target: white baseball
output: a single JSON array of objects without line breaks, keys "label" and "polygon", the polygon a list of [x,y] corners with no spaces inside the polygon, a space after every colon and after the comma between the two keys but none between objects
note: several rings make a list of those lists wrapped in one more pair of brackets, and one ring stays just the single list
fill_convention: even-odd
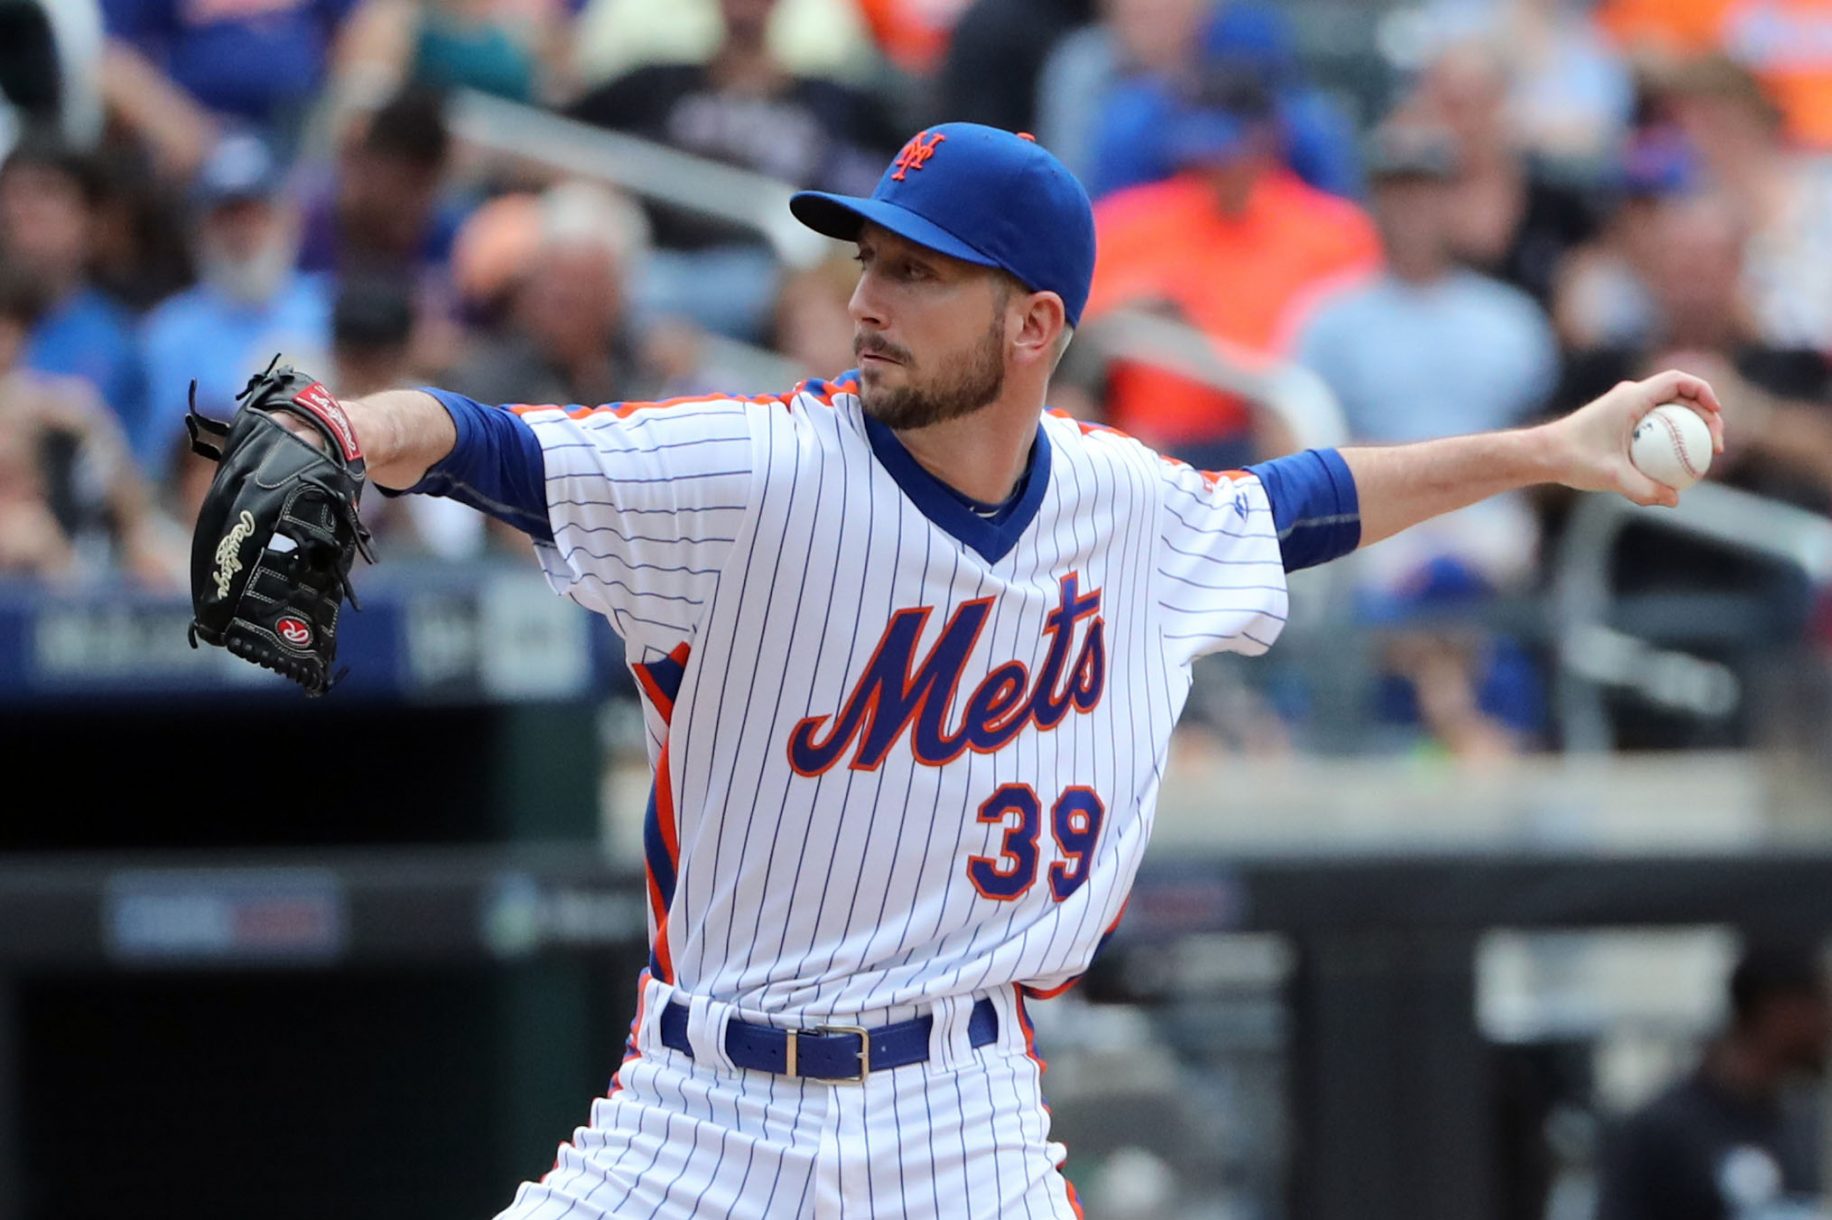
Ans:
[{"label": "white baseball", "polygon": [[1668,403],[1654,408],[1637,424],[1632,434],[1630,457],[1636,468],[1654,480],[1682,492],[1700,480],[1710,466],[1713,444],[1709,426],[1697,412],[1683,405]]}]

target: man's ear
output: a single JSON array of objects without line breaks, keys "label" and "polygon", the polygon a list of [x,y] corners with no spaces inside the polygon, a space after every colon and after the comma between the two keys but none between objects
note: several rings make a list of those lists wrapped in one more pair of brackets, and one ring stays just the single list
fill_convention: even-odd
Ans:
[{"label": "man's ear", "polygon": [[1017,361],[1022,364],[1041,363],[1046,369],[1053,368],[1061,352],[1061,338],[1066,328],[1066,313],[1062,299],[1058,294],[1046,291],[1015,297],[1013,303],[1020,310],[1016,325],[1011,329]]}]

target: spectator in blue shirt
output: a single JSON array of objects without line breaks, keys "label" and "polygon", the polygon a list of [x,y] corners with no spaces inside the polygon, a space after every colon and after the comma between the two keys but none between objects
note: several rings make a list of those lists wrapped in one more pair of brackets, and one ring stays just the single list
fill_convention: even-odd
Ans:
[{"label": "spectator in blue shirt", "polygon": [[330,41],[354,0],[231,0],[207,4],[176,0],[101,0],[109,41],[103,81],[104,92],[114,111],[166,153],[167,163],[181,173],[206,154],[214,120],[252,125],[281,147],[289,150],[324,80]]},{"label": "spectator in blue shirt", "polygon": [[47,305],[28,337],[23,366],[38,372],[77,377],[89,383],[131,432],[139,422],[143,408],[142,381],[131,313],[93,285],[91,267],[96,218],[108,188],[97,161],[47,136],[36,133],[19,142],[0,170],[0,255],[35,279]]},{"label": "spectator in blue shirt", "polygon": [[199,283],[161,303],[147,318],[143,335],[149,401],[144,423],[131,437],[140,462],[162,476],[169,475],[175,455],[182,451],[189,382],[196,379],[198,410],[219,419],[230,416],[251,369],[261,368],[277,353],[301,367],[321,367],[330,346],[331,303],[324,277],[300,273],[294,265],[297,244],[295,211],[282,192],[278,168],[268,148],[254,135],[239,133],[225,138],[207,161],[194,188],[196,213],[195,241]]},{"label": "spectator in blue shirt", "polygon": [[[1199,51],[1201,64],[1211,70],[1221,68],[1254,75],[1273,98],[1283,156],[1290,168],[1309,185],[1345,197],[1359,197],[1362,188],[1353,123],[1341,109],[1306,79],[1289,19],[1280,11],[1260,4],[1233,2],[1220,6],[1203,27]],[[1169,178],[1177,166],[1165,139],[1183,81],[1145,74],[1116,83],[1109,91],[1096,125],[1089,187],[1097,198],[1128,187]]]},{"label": "spectator in blue shirt", "polygon": [[[1339,400],[1355,443],[1389,444],[1510,427],[1526,422],[1546,405],[1559,375],[1558,351],[1550,323],[1526,293],[1455,263],[1449,223],[1456,163],[1451,137],[1432,128],[1387,126],[1371,141],[1367,160],[1373,213],[1382,238],[1385,266],[1372,277],[1322,295],[1298,329],[1295,356],[1324,379]],[[1541,727],[1542,701],[1537,681],[1523,655],[1510,645],[1470,633],[1418,632],[1398,639],[1388,658],[1399,676],[1390,710],[1402,721],[1415,717],[1451,752],[1468,757],[1509,753]],[[1512,495],[1449,514],[1399,542],[1369,551],[1359,566],[1365,604],[1380,618],[1404,617],[1411,606],[1450,599],[1469,601],[1520,588],[1535,574],[1538,521],[1525,499]]]}]

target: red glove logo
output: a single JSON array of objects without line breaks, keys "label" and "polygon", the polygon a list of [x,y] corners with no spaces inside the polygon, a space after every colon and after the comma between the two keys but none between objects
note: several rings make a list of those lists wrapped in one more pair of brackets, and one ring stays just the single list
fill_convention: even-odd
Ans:
[{"label": "red glove logo", "polygon": [[353,461],[360,457],[361,453],[350,422],[342,407],[321,383],[315,381],[293,397],[293,402],[311,412],[323,421],[336,435],[347,459]]},{"label": "red glove logo", "polygon": [[303,619],[288,616],[280,619],[276,624],[276,633],[288,643],[301,648],[309,646],[312,640],[312,632],[310,627]]}]

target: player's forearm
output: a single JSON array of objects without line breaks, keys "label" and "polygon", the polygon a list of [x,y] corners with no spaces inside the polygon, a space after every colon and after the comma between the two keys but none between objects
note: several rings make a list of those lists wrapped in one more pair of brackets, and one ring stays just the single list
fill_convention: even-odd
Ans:
[{"label": "player's forearm", "polygon": [[1344,448],[1340,452],[1354,477],[1361,515],[1361,545],[1367,546],[1429,519],[1499,494],[1559,478],[1559,468],[1543,428],[1448,438],[1392,447]]},{"label": "player's forearm", "polygon": [[369,481],[391,490],[404,490],[419,483],[431,467],[449,455],[457,441],[457,428],[445,407],[434,397],[420,390],[400,390],[380,393],[342,403],[364,454]]}]

